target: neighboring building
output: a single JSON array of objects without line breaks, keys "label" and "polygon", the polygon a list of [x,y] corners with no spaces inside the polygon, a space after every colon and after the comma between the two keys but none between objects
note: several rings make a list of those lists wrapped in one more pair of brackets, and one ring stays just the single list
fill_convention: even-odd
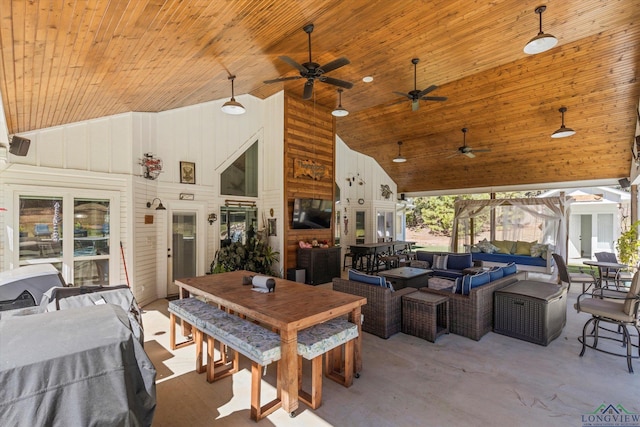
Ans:
[{"label": "neighboring building", "polygon": [[595,187],[588,188],[553,190],[543,193],[539,197],[559,196],[561,192],[573,199],[570,206],[568,224],[568,258],[592,258],[595,252],[616,252],[616,242],[621,233],[625,220],[628,227],[631,193],[610,187]]}]

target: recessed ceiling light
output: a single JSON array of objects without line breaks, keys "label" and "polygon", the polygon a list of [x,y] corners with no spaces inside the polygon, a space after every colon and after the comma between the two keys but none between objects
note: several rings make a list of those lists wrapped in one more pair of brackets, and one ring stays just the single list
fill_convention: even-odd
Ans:
[{"label": "recessed ceiling light", "polygon": [[373,77],[371,76],[366,76],[362,78],[363,82],[368,83],[369,83],[373,81]]}]

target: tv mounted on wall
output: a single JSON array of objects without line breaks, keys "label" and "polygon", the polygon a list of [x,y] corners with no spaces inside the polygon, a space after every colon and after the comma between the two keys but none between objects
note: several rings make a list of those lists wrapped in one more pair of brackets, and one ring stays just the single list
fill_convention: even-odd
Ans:
[{"label": "tv mounted on wall", "polygon": [[296,198],[294,201],[292,229],[326,229],[331,227],[331,221],[333,210],[333,202],[329,200],[306,198]]}]

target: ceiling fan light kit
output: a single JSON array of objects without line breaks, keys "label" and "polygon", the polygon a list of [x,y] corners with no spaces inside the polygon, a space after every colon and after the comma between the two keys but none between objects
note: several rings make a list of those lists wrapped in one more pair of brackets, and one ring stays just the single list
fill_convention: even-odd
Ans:
[{"label": "ceiling fan light kit", "polygon": [[232,88],[232,96],[230,100],[224,103],[221,109],[224,113],[232,115],[238,115],[245,114],[246,110],[243,105],[235,100],[234,93],[234,83],[235,75],[232,75],[227,78],[231,80]]},{"label": "ceiling fan light kit", "polygon": [[419,108],[419,100],[432,101],[445,101],[448,99],[445,97],[439,97],[425,96],[429,93],[439,88],[435,85],[432,85],[425,89],[421,91],[417,89],[417,65],[421,59],[418,58],[413,58],[411,61],[414,66],[414,89],[407,93],[397,92],[392,92],[398,95],[406,97],[411,100],[412,104],[412,111],[417,111]]},{"label": "ceiling fan light kit", "polygon": [[559,42],[554,36],[549,34],[545,34],[542,30],[542,13],[546,10],[546,6],[542,5],[543,6],[539,6],[535,9],[535,13],[539,15],[539,33],[534,37],[526,44],[524,48],[524,52],[528,54],[536,54],[544,52],[554,47]]},{"label": "ceiling fan light kit", "polygon": [[308,49],[309,53],[308,62],[300,64],[287,56],[279,56],[279,59],[285,62],[299,71],[299,76],[282,77],[264,81],[265,84],[295,80],[303,78],[307,80],[303,89],[303,100],[311,99],[315,80],[330,84],[347,89],[353,88],[353,83],[325,76],[325,74],[350,63],[346,57],[341,57],[334,60],[323,66],[312,61],[311,48],[311,34],[314,29],[314,24],[307,24],[302,28],[308,35]]},{"label": "ceiling fan light kit", "polygon": [[403,163],[407,161],[407,159],[401,155],[401,151],[402,141],[398,141],[398,156],[393,159],[393,162],[398,163]]},{"label": "ceiling fan light kit", "polygon": [[341,102],[341,95],[343,91],[343,89],[338,89],[337,91],[339,95],[339,103],[337,108],[333,110],[331,114],[336,117],[343,117],[348,115],[349,113],[347,110],[342,107]]},{"label": "ceiling fan light kit", "polygon": [[550,136],[553,138],[561,138],[568,137],[573,135],[577,132],[571,128],[567,128],[564,123],[564,114],[567,110],[567,108],[566,107],[562,107],[558,110],[561,112],[562,118],[561,127],[557,130]]}]

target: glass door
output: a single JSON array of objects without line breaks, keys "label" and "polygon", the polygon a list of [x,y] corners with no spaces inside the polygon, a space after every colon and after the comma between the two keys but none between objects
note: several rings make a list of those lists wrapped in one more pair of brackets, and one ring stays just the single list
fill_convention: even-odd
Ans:
[{"label": "glass door", "polygon": [[171,272],[167,290],[167,295],[174,295],[178,294],[178,287],[174,284],[174,280],[189,277],[197,276],[197,215],[193,212],[173,212],[171,230],[172,230],[171,243],[169,250]]}]

